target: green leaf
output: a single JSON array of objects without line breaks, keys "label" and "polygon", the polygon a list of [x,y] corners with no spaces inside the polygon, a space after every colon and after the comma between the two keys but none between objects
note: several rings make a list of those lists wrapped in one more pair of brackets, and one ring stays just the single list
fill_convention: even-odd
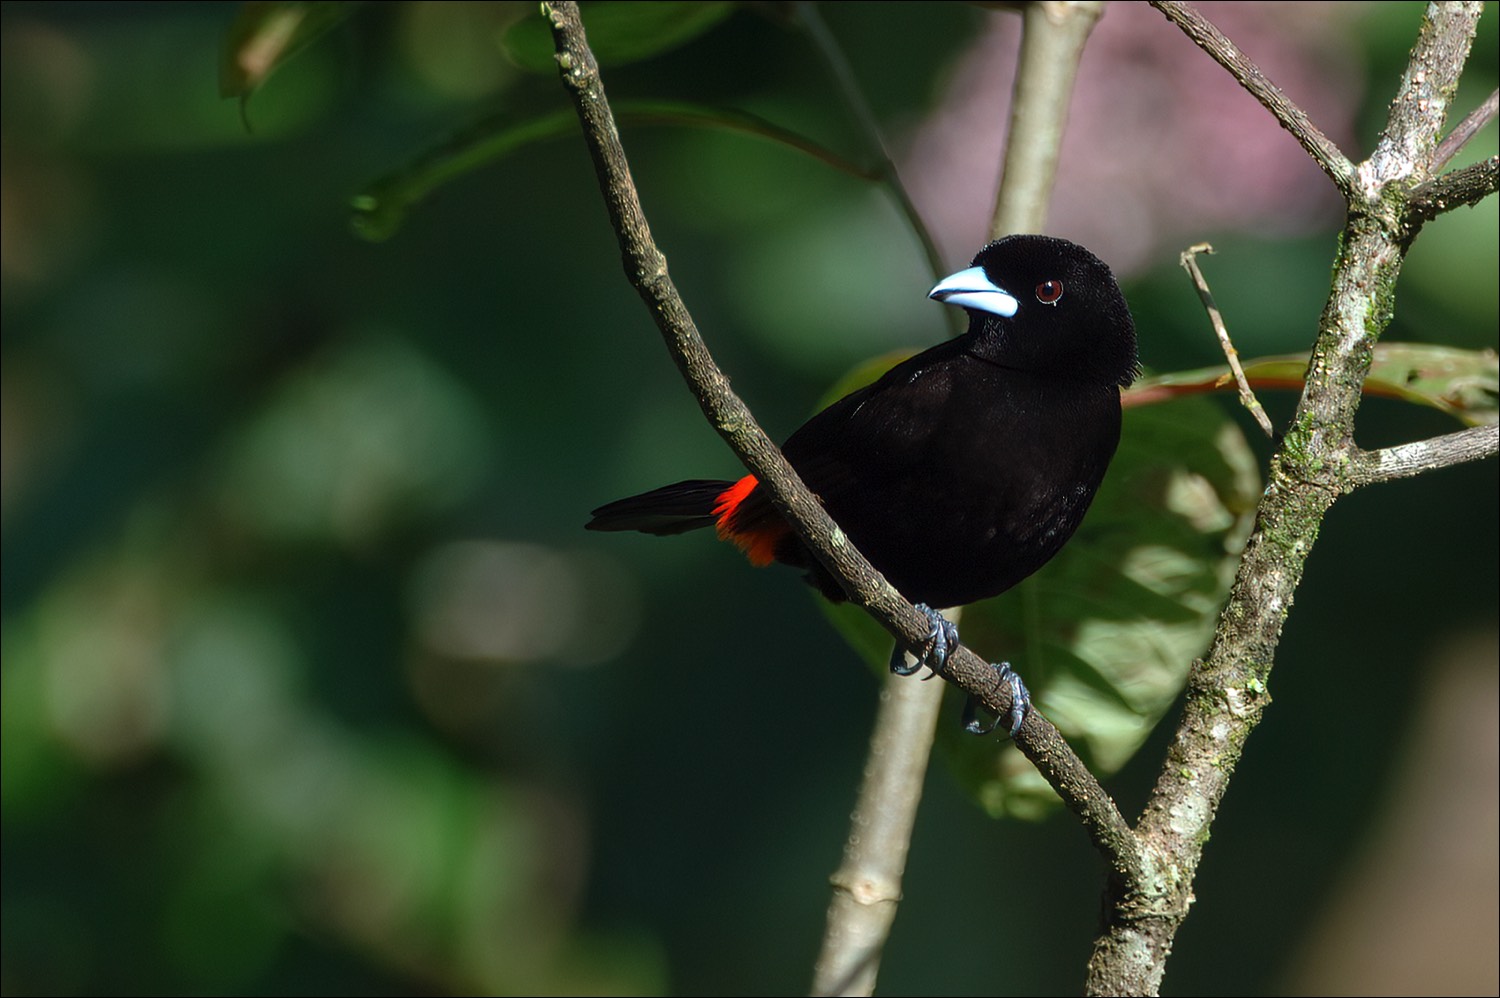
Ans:
[{"label": "green leaf", "polygon": [[[375,181],[352,199],[354,231],[370,241],[382,241],[391,237],[414,207],[444,184],[534,143],[575,133],[578,127],[575,113],[568,109],[518,121],[506,113],[490,115],[424,153],[404,167]],[[751,135],[800,151],[860,179],[877,180],[879,175],[842,158],[812,140],[747,112],[683,102],[653,101],[621,101],[613,108],[618,121],[633,124],[667,124],[715,128]]]},{"label": "green leaf", "polygon": [[[731,13],[736,5],[728,2],[659,2],[655,0],[604,0],[582,6],[583,19],[591,49],[601,66],[622,65],[646,59],[684,44],[713,27]],[[556,73],[555,49],[550,29],[543,18],[530,17],[513,24],[502,38],[502,48],[520,68],[539,73]]]},{"label": "green leaf", "polygon": [[357,3],[334,0],[316,0],[312,2],[285,2],[281,0],[254,0],[243,5],[225,37],[220,69],[220,94],[224,97],[248,98],[277,68],[351,15]]},{"label": "green leaf", "polygon": [[[1104,484],[1077,534],[1051,563],[1010,592],[964,609],[960,627],[964,643],[993,660],[1008,659],[1025,679],[1036,703],[1099,777],[1109,776],[1128,761],[1182,690],[1191,661],[1206,650],[1252,520],[1261,485],[1256,462],[1241,432],[1218,406],[1201,398],[1126,411],[1121,444]],[[939,742],[957,775],[989,813],[1033,817],[1045,814],[1058,800],[1033,767],[1001,736],[977,739],[962,732],[955,720],[939,726]],[[847,605],[827,608],[836,625],[873,667],[884,670],[892,646],[889,637],[862,612]],[[885,369],[889,357],[860,370]]]},{"label": "green leaf", "polygon": [[[1364,394],[1395,398],[1439,409],[1470,425],[1488,425],[1500,421],[1497,399],[1500,395],[1500,360],[1494,350],[1470,350],[1422,344],[1382,343],[1375,345],[1371,369],[1364,385]],[[1173,397],[1236,387],[1227,365],[1142,378],[1123,398],[1127,406],[1146,405]],[[1302,389],[1309,358],[1305,353],[1255,359],[1242,364],[1247,379],[1254,389]]]}]

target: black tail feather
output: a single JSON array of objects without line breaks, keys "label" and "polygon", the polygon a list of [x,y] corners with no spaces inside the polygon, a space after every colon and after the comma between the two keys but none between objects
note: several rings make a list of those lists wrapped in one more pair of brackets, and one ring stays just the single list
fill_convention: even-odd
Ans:
[{"label": "black tail feather", "polygon": [[592,511],[592,520],[586,524],[586,529],[602,531],[638,531],[656,535],[670,535],[713,525],[715,521],[714,509],[723,493],[735,483],[719,480],[687,480],[606,504]]}]

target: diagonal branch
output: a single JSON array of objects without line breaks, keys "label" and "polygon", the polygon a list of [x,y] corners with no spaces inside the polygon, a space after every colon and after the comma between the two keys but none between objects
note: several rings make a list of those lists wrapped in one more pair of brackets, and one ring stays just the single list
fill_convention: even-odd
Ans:
[{"label": "diagonal branch", "polygon": [[1486,125],[1495,119],[1500,109],[1500,90],[1493,90],[1483,103],[1472,111],[1446,136],[1440,141],[1434,153],[1431,169],[1435,171],[1441,169]]},{"label": "diagonal branch", "polygon": [[[711,425],[767,490],[780,513],[830,572],[839,578],[850,598],[908,647],[919,647],[928,640],[928,620],[900,595],[849,542],[762,429],[716,365],[667,272],[666,260],[652,239],[606,97],[595,58],[587,43],[576,2],[566,0],[542,6],[553,33],[562,81],[576,107],[610,218],[619,242],[627,277],[645,302],[674,359]],[[1016,743],[1079,819],[1112,868],[1122,873],[1137,870],[1141,861],[1134,836],[1111,799],[1053,726],[1033,708],[1016,736]],[[1010,693],[993,668],[967,648],[959,647],[945,665],[943,677],[978,698],[990,710],[1003,714],[1011,709]]]},{"label": "diagonal branch", "polygon": [[1240,402],[1254,417],[1269,439],[1277,436],[1274,427],[1248,381],[1239,359],[1238,351],[1233,345],[1219,309],[1196,260],[1196,255],[1201,252],[1211,254],[1215,251],[1210,243],[1198,243],[1179,254],[1181,264],[1188,271],[1217,336],[1239,390]]},{"label": "diagonal branch", "polygon": [[1334,142],[1321,132],[1301,108],[1293,102],[1265,76],[1258,66],[1192,6],[1175,0],[1151,0],[1151,4],[1176,25],[1195,43],[1233,75],[1250,94],[1255,97],[1302,146],[1342,193],[1347,194],[1354,182],[1354,167]]}]

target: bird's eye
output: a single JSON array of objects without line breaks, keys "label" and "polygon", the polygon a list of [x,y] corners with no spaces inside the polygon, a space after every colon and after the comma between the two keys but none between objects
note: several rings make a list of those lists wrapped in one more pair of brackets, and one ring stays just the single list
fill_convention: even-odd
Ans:
[{"label": "bird's eye", "polygon": [[1054,279],[1045,281],[1037,285],[1035,289],[1035,294],[1038,301],[1043,304],[1054,305],[1062,298],[1064,291],[1064,284],[1059,280]]}]

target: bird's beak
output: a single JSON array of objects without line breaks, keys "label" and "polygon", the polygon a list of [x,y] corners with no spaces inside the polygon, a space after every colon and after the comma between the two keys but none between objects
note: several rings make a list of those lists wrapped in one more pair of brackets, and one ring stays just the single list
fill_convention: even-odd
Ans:
[{"label": "bird's beak", "polygon": [[1016,298],[990,281],[983,268],[975,266],[954,274],[940,281],[929,293],[929,298],[968,309],[983,311],[1007,318],[1015,315],[1018,309],[1018,302]]}]

